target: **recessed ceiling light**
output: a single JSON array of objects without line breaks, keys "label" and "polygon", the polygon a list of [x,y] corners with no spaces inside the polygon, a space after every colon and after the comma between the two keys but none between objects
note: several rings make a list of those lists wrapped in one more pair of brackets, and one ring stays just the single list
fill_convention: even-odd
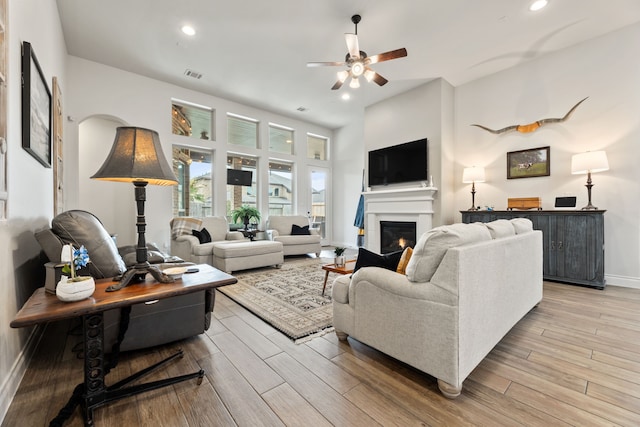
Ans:
[{"label": "recessed ceiling light", "polygon": [[548,0],[534,0],[529,7],[529,10],[532,11],[537,11],[543,8],[548,5]]},{"label": "recessed ceiling light", "polygon": [[183,33],[189,36],[194,36],[196,33],[195,29],[192,26],[188,25],[184,25],[181,29]]},{"label": "recessed ceiling light", "polygon": [[345,99],[345,101],[350,99],[350,94],[348,93],[344,93],[341,97],[344,101]]}]

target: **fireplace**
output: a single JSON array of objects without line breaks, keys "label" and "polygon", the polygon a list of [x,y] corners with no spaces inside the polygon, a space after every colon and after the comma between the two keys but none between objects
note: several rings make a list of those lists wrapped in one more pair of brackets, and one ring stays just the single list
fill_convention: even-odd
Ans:
[{"label": "fireplace", "polygon": [[414,247],[416,242],[416,222],[400,221],[380,221],[381,248],[380,252],[384,254],[400,250],[409,247]]}]

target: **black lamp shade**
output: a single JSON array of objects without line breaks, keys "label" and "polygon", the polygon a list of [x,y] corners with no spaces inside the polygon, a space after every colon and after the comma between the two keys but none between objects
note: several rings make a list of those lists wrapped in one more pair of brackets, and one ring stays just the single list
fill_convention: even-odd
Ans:
[{"label": "black lamp shade", "polygon": [[118,127],[113,145],[109,154],[103,165],[91,178],[92,179],[126,182],[144,181],[152,185],[177,185],[177,179],[163,152],[158,133],[149,129],[134,127]]}]

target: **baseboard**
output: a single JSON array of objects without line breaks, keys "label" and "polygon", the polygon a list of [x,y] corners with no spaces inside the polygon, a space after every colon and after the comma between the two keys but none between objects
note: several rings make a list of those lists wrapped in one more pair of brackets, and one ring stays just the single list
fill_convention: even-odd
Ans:
[{"label": "baseboard", "polygon": [[640,278],[615,275],[609,275],[605,274],[605,280],[607,285],[618,286],[630,288],[640,289]]},{"label": "baseboard", "polygon": [[17,357],[10,370],[8,375],[0,386],[0,424],[2,424],[14,397],[25,374],[32,356],[34,353],[46,327],[39,325],[35,326],[24,347]]}]

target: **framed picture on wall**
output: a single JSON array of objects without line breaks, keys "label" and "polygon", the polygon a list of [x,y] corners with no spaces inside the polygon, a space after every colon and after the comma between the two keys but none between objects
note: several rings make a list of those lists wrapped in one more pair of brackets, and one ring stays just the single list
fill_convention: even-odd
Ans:
[{"label": "framed picture on wall", "polygon": [[550,146],[510,152],[507,153],[507,179],[538,177],[550,175]]},{"label": "framed picture on wall", "polygon": [[51,94],[43,73],[30,42],[23,42],[22,51],[22,147],[45,167],[51,167]]}]

